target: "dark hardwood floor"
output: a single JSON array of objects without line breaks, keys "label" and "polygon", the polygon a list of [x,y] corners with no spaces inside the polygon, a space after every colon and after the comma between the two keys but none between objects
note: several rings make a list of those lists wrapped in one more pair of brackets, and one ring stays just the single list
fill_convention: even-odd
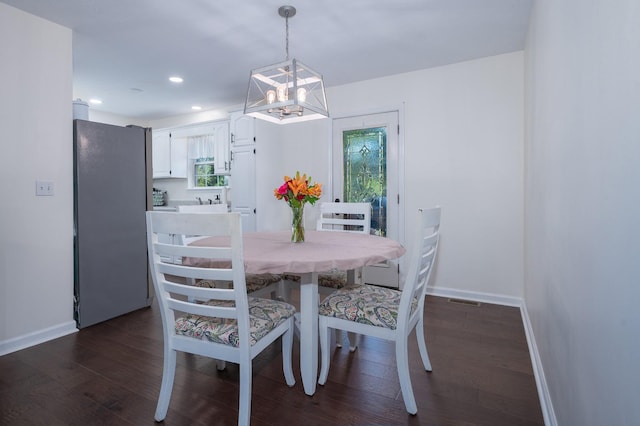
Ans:
[{"label": "dark hardwood floor", "polygon": [[[414,334],[410,335],[410,364],[412,381],[419,412],[414,417],[406,413],[397,377],[393,347],[389,342],[362,336],[358,351],[350,354],[346,345],[334,353],[327,385],[318,387],[314,397],[304,395],[299,374],[297,339],[294,345],[294,370],[297,382],[293,388],[287,387],[282,372],[280,343],[273,345],[253,361],[252,425],[492,425],[544,425],[520,313],[516,308],[485,304],[478,307],[449,301],[438,297],[428,297],[426,308],[426,338],[433,368],[431,374],[423,371]],[[0,425],[152,425],[162,373],[162,339],[159,313],[156,305],[82,330],[77,333],[30,348],[0,357]],[[232,425],[237,423],[238,387],[238,367],[228,363],[226,371],[218,372],[213,361],[199,356],[179,354],[176,378],[165,425]]]}]

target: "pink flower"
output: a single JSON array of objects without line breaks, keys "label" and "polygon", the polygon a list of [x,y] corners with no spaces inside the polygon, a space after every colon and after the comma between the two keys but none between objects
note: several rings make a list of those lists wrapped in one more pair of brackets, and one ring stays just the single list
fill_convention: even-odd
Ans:
[{"label": "pink flower", "polygon": [[278,193],[282,195],[284,195],[287,193],[288,189],[288,184],[286,181],[283,185],[278,188]]}]

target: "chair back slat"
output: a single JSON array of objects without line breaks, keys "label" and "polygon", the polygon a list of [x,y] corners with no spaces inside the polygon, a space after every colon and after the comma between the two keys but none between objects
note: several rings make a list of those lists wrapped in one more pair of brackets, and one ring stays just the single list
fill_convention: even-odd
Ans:
[{"label": "chair back slat", "polygon": [[228,204],[195,204],[193,205],[181,205],[177,206],[176,211],[184,213],[228,213]]},{"label": "chair back slat", "polygon": [[[178,264],[163,263],[158,265],[158,271],[166,275],[171,275],[188,278],[196,279],[209,280],[232,281],[234,276],[234,273],[232,269],[224,268],[207,267],[205,268],[186,266]],[[212,262],[209,258],[208,262]]]},{"label": "chair back slat", "polygon": [[371,227],[371,212],[372,208],[369,203],[359,203],[323,202],[320,206],[320,216],[317,223],[317,230],[322,231],[340,231],[357,232],[369,234]]},{"label": "chair back slat", "polygon": [[181,283],[167,281],[163,281],[163,287],[169,292],[201,300],[212,300],[231,301],[235,300],[235,295],[233,289],[225,288],[215,288],[192,286],[186,286]]},{"label": "chair back slat", "polygon": [[205,304],[194,304],[191,302],[174,299],[168,299],[168,306],[174,311],[183,312],[187,310],[192,314],[196,315],[219,318],[237,318],[237,308],[226,306],[213,306]]}]

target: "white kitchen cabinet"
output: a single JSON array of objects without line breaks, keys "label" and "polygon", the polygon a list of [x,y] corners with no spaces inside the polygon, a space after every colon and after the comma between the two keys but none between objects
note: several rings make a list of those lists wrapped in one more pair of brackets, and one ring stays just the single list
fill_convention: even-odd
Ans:
[{"label": "white kitchen cabinet", "polygon": [[214,140],[214,166],[216,174],[229,174],[231,165],[230,160],[230,135],[229,124],[228,120],[223,122],[215,123],[213,128]]},{"label": "white kitchen cabinet", "polygon": [[232,211],[241,213],[243,232],[256,231],[256,161],[255,122],[253,117],[246,116],[241,112],[231,114],[230,128],[232,137],[231,142],[231,174],[230,179]]},{"label": "white kitchen cabinet", "polygon": [[172,137],[171,130],[152,131],[152,158],[153,178],[187,178],[187,146],[186,141]]},{"label": "white kitchen cabinet", "polygon": [[241,111],[237,112],[231,113],[230,118],[231,147],[238,147],[248,145],[255,145],[255,118],[246,115]]},{"label": "white kitchen cabinet", "polygon": [[174,140],[172,137],[171,142],[171,174],[170,172],[172,178],[187,178],[187,145],[186,141],[182,140]]},{"label": "white kitchen cabinet", "polygon": [[170,131],[154,131],[152,133],[152,162],[153,176],[154,178],[161,177],[169,177],[171,168],[170,153]]}]

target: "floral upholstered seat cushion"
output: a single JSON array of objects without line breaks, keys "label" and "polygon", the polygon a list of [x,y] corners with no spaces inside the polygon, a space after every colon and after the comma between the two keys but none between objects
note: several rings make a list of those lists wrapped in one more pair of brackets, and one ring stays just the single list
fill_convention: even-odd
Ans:
[{"label": "floral upholstered seat cushion", "polygon": [[[398,290],[368,285],[361,285],[337,290],[323,300],[319,306],[319,315],[339,318],[347,320],[396,330],[397,324],[397,319],[400,300],[402,292]],[[411,308],[412,313],[417,307],[417,301],[414,297]]]},{"label": "floral upholstered seat cushion", "polygon": [[[263,274],[246,274],[245,277],[247,293],[250,293],[261,289],[273,284],[280,282],[283,277],[279,274],[275,274],[265,273]],[[221,281],[201,280],[196,283],[196,286],[212,288],[232,288],[231,282]]]},{"label": "floral upholstered seat cushion", "polygon": [[[334,268],[333,270],[321,273],[318,274],[318,285],[324,287],[339,289],[344,288],[347,284],[347,275],[346,271],[339,270]],[[296,275],[284,274],[283,279],[295,282],[300,282],[300,277]]]},{"label": "floral upholstered seat cushion", "polygon": [[[175,334],[201,339],[206,339],[212,342],[238,347],[238,334],[237,321],[233,319],[208,317],[189,314],[175,320]],[[287,303],[268,299],[254,298],[248,298],[250,323],[250,341],[252,346],[264,336],[287,319],[295,314],[295,307]],[[214,306],[234,306],[234,301],[225,301],[213,300],[205,303]]]}]

